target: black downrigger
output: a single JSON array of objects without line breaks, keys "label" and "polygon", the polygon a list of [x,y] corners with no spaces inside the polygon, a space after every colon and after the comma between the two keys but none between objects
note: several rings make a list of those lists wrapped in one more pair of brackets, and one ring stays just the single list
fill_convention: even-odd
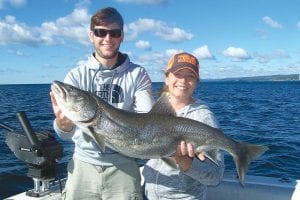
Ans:
[{"label": "black downrigger", "polygon": [[6,143],[10,149],[15,155],[18,159],[26,163],[28,170],[27,176],[32,178],[34,182],[34,189],[27,191],[26,194],[27,196],[36,197],[40,197],[45,195],[49,193],[50,185],[51,181],[55,180],[56,174],[56,170],[58,165],[57,161],[63,156],[63,148],[61,144],[57,142],[53,135],[47,131],[34,132],[32,128],[30,123],[27,118],[25,112],[17,112],[17,118],[22,126],[23,132],[19,130],[14,130],[6,125],[0,123],[0,126],[8,131],[6,137]]}]

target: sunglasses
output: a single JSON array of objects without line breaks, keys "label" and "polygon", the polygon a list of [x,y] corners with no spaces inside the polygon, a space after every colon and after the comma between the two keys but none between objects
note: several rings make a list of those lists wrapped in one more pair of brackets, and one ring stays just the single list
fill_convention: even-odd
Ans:
[{"label": "sunglasses", "polygon": [[121,29],[114,29],[110,30],[104,29],[99,28],[101,29],[94,29],[93,31],[95,36],[98,37],[104,38],[107,34],[111,35],[109,36],[113,38],[117,38],[121,37],[122,31]]}]

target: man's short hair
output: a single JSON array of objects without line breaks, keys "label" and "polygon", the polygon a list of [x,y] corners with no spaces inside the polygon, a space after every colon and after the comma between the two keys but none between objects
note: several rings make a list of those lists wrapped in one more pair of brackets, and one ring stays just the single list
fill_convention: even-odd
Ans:
[{"label": "man's short hair", "polygon": [[123,26],[124,24],[123,19],[121,15],[116,9],[111,7],[106,7],[108,8],[104,8],[98,11],[91,17],[90,30],[93,30],[95,26],[105,26],[109,24],[115,23],[119,25],[120,29],[123,30]]}]

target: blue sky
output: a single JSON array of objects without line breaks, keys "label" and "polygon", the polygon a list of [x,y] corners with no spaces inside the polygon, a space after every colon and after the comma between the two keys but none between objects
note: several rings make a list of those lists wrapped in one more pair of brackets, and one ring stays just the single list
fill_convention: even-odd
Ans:
[{"label": "blue sky", "polygon": [[50,83],[54,80],[62,80],[68,71],[79,64],[89,56],[93,49],[88,39],[89,22],[92,14],[102,7],[111,6],[117,8],[124,17],[125,25],[125,40],[122,45],[121,51],[128,54],[132,61],[145,67],[153,81],[163,81],[164,77],[162,73],[170,56],[174,53],[184,51],[192,53],[200,59],[200,78],[218,78],[250,76],[300,73],[300,0],[294,0],[185,0],[62,0],[0,0],[0,84],[41,83]]}]

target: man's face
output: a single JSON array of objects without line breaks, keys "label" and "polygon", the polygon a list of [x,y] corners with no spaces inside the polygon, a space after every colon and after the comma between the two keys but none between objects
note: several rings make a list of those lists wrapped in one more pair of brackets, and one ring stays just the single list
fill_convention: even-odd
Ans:
[{"label": "man's face", "polygon": [[123,40],[124,36],[123,32],[118,25],[118,24],[114,23],[106,26],[95,26],[94,28],[95,30],[90,31],[90,40],[93,44],[95,48],[96,52],[96,58],[101,61],[102,60],[107,60],[116,58],[117,55],[119,50],[120,45]]}]

